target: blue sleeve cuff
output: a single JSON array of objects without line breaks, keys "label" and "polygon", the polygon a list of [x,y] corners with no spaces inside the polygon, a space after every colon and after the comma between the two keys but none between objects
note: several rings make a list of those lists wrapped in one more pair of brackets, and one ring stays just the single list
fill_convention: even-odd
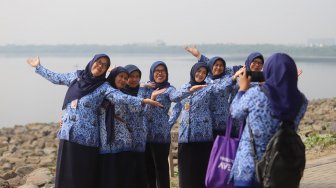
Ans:
[{"label": "blue sleeve cuff", "polygon": [[237,94],[238,99],[242,97],[241,96],[245,94],[245,91],[239,91]]}]

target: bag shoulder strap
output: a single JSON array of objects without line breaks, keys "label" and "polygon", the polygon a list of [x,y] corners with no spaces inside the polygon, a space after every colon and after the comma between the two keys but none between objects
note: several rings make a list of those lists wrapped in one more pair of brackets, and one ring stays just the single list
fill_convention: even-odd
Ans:
[{"label": "bag shoulder strap", "polygon": [[254,137],[252,130],[250,126],[249,120],[249,116],[247,116],[247,119],[246,123],[248,127],[250,136],[250,140],[249,140],[250,142],[252,155],[254,162],[255,166],[257,163],[257,158],[256,149]]}]

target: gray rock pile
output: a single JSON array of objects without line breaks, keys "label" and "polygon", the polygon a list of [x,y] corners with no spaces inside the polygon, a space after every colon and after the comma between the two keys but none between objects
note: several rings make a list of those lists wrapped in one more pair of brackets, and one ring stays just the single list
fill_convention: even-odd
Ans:
[{"label": "gray rock pile", "polygon": [[308,108],[304,117],[301,122],[300,127],[299,125],[300,133],[300,134],[305,135],[303,136],[307,137],[313,134],[328,134],[332,133],[332,134],[336,133],[336,98],[333,98],[329,99],[318,99],[309,101],[309,103]]},{"label": "gray rock pile", "polygon": [[58,124],[28,124],[24,126],[19,126],[17,125],[13,128],[4,128],[0,129],[0,187],[18,187],[22,188],[44,187],[54,187],[54,177],[58,142],[56,135],[58,128]]}]

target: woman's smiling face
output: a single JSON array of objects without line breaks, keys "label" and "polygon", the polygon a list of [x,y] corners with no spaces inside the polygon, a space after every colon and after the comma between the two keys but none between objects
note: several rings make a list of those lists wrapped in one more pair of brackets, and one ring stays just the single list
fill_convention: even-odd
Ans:
[{"label": "woman's smiling face", "polygon": [[161,65],[159,65],[155,68],[154,73],[154,81],[157,83],[164,83],[162,82],[166,81],[167,77],[167,72],[165,66]]}]

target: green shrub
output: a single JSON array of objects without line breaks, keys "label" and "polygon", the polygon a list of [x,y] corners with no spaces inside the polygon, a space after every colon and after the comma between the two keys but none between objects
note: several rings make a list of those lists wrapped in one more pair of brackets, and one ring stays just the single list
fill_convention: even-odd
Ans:
[{"label": "green shrub", "polygon": [[336,144],[336,134],[325,134],[321,135],[317,134],[309,137],[304,141],[304,143],[307,149],[314,148],[312,147],[319,146],[323,146],[323,147],[331,145]]}]

